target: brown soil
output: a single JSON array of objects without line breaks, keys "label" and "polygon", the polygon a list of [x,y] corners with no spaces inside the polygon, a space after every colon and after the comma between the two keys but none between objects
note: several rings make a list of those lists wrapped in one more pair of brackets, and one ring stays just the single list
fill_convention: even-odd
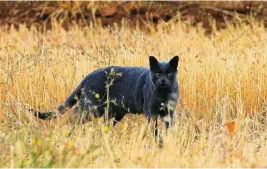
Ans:
[{"label": "brown soil", "polygon": [[193,26],[198,25],[202,25],[208,33],[212,31],[212,23],[216,22],[216,28],[220,29],[227,27],[227,22],[236,23],[243,21],[249,24],[252,20],[251,18],[261,21],[267,26],[267,3],[265,2],[213,2],[149,2],[123,2],[119,1],[113,2],[75,2],[0,2],[0,25],[14,25],[15,27],[24,22],[28,27],[33,25],[42,28],[50,29],[52,20],[60,22],[64,28],[68,28],[72,23],[77,23],[81,26],[88,25],[91,23],[106,26],[113,25],[114,23],[121,24],[123,20],[130,21],[129,25],[134,28],[137,26],[146,29],[149,22],[155,24],[162,22],[176,21],[180,19],[188,23]]}]

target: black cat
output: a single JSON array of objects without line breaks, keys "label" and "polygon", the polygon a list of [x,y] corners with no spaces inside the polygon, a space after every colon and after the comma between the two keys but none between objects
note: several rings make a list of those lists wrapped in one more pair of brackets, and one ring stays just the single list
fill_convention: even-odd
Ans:
[{"label": "black cat", "polygon": [[82,116],[82,122],[89,120],[91,115],[98,117],[103,116],[107,112],[108,118],[115,118],[115,123],[123,118],[126,113],[144,113],[150,122],[151,118],[157,126],[157,117],[161,117],[165,124],[166,128],[168,128],[171,121],[171,125],[174,121],[175,110],[179,95],[179,91],[177,79],[177,70],[179,59],[178,55],[174,57],[168,62],[158,62],[156,58],[152,56],[149,56],[150,69],[141,67],[122,67],[112,66],[104,68],[101,68],[87,75],[81,83],[67,99],[65,102],[58,107],[56,112],[44,112],[34,111],[35,115],[42,119],[50,119],[56,117],[58,114],[62,114],[71,108],[78,102],[78,105],[73,110],[74,114]]}]

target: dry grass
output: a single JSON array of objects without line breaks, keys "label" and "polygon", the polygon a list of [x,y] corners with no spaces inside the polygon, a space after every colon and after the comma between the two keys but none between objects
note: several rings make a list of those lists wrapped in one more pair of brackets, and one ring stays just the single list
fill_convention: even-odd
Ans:
[{"label": "dry grass", "polygon": [[[226,29],[207,37],[202,29],[188,26],[181,23],[172,24],[167,25],[159,25],[158,30],[149,34],[130,29],[126,26],[120,29],[112,28],[91,27],[83,28],[73,26],[68,32],[62,29],[55,24],[53,30],[43,34],[33,29],[28,29],[23,26],[18,30],[1,28],[0,45],[0,113],[2,121],[0,125],[0,167],[6,167],[263,167],[267,167],[266,156],[267,150],[266,139],[267,135],[266,128],[267,91],[266,80],[267,48],[266,43],[267,33],[261,25],[257,23],[252,27],[241,24],[235,28],[230,25]],[[163,60],[178,54],[180,56],[179,71],[179,81],[181,92],[176,126],[164,137],[164,149],[159,149],[146,126],[143,116],[128,116],[114,128],[103,128],[103,124],[96,122],[74,126],[65,123],[65,118],[48,122],[38,120],[25,110],[32,107],[44,110],[54,108],[65,99],[80,82],[86,74],[99,67],[110,65],[135,66],[148,66],[148,55],[154,55]]]}]

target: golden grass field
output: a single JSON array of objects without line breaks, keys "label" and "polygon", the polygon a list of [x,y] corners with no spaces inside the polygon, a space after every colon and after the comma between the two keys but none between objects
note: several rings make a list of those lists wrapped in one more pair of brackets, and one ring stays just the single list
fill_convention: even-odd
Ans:
[{"label": "golden grass field", "polygon": [[[29,29],[22,25],[18,30],[12,29],[0,28],[0,146],[0,167],[6,167],[267,167],[266,155],[267,123],[266,115],[267,107],[267,31],[261,24],[255,23],[250,26],[241,23],[236,27],[229,25],[227,29],[219,31],[214,30],[213,34],[207,36],[201,27],[192,27],[180,22],[176,23],[169,22],[168,24],[159,24],[156,31],[153,27],[149,33],[131,29],[126,24],[120,28],[83,27],[74,26],[68,32],[54,24],[52,30],[42,33],[33,28]],[[100,67],[110,65],[133,66],[143,66],[148,67],[148,55],[153,55],[165,61],[175,55],[180,55],[178,79],[180,85],[181,95],[177,109],[178,115],[175,127],[169,130],[168,135],[164,134],[164,147],[160,150],[146,124],[146,120],[143,115],[130,115],[125,117],[121,123],[114,127],[104,127],[101,121],[90,122],[84,125],[74,125],[67,123],[67,114],[61,119],[49,121],[38,120],[27,111],[28,108],[47,110],[53,109],[66,98],[87,74]]]}]

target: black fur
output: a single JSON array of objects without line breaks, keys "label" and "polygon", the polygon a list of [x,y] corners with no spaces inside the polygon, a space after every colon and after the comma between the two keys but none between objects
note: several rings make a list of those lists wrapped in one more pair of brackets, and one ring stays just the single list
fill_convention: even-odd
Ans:
[{"label": "black fur", "polygon": [[[58,112],[62,114],[71,108],[78,102],[78,104],[74,109],[75,114],[83,115],[83,122],[90,119],[89,115],[99,116],[103,116],[108,102],[109,104],[109,118],[115,118],[115,121],[119,121],[128,113],[144,113],[147,117],[149,121],[152,117],[155,121],[159,115],[162,118],[169,114],[173,122],[175,110],[179,95],[179,91],[177,79],[177,70],[179,59],[178,55],[174,57],[168,62],[158,62],[156,58],[152,56],[149,57],[150,68],[136,67],[123,67],[113,66],[99,69],[89,74],[66,100],[63,104],[58,107]],[[56,117],[58,116],[51,114],[51,112],[45,113],[34,111],[39,118],[44,119],[50,119],[52,118],[49,116]],[[166,121],[166,127],[170,126]],[[107,101],[108,94],[110,99]]]}]

